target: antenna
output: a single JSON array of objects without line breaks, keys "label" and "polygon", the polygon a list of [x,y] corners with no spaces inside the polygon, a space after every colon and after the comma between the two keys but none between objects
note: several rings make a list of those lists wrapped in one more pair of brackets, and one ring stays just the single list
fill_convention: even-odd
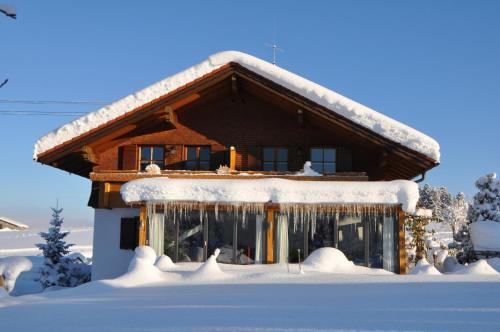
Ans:
[{"label": "antenna", "polygon": [[279,47],[276,40],[277,40],[277,36],[276,38],[277,32],[277,27],[276,29],[277,24],[276,22],[276,18],[274,18],[273,37],[273,43],[272,44],[268,43],[264,44],[268,47],[272,48],[273,50],[273,59],[272,63],[273,65],[277,65],[276,60],[276,52],[279,51],[283,53],[284,51],[283,49]]}]

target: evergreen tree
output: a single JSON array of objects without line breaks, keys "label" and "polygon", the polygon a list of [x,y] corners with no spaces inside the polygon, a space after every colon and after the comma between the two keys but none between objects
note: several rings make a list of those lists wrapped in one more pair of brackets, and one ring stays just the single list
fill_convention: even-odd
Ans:
[{"label": "evergreen tree", "polygon": [[68,263],[68,261],[63,257],[69,253],[69,248],[74,244],[67,244],[63,239],[70,233],[60,231],[64,219],[59,216],[64,209],[51,208],[52,212],[52,218],[48,232],[41,232],[40,235],[47,243],[35,244],[42,252],[45,259],[41,268],[39,280],[43,287],[59,286],[70,287],[70,273]]},{"label": "evergreen tree", "polygon": [[491,221],[500,222],[500,180],[496,179],[496,173],[491,173],[478,179],[475,184],[479,191],[474,197],[474,202],[470,210],[469,218],[470,222],[483,221]]}]

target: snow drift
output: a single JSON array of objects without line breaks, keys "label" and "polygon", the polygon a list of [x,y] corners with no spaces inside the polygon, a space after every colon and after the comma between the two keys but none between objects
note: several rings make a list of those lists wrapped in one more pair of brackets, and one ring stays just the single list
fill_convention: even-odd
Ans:
[{"label": "snow drift", "polygon": [[460,274],[483,275],[497,275],[498,273],[486,260],[482,259],[480,260],[472,263],[468,265],[458,267],[455,272],[456,274]]},{"label": "snow drift", "polygon": [[419,260],[414,268],[410,273],[412,275],[441,275],[441,273],[432,265],[424,258],[420,259],[422,260]]},{"label": "snow drift", "polygon": [[162,273],[155,265],[156,259],[157,259],[155,251],[150,246],[140,246],[135,249],[135,254],[130,263],[128,268],[128,272],[114,280],[114,284],[124,287],[128,287],[158,282],[162,280]]},{"label": "snow drift", "polygon": [[322,272],[335,273],[352,273],[354,270],[354,263],[348,260],[344,254],[339,250],[335,248],[326,247],[315,250],[311,253],[306,259],[303,264],[305,270]]},{"label": "snow drift", "polygon": [[229,63],[236,63],[326,108],[333,112],[386,138],[423,154],[438,162],[440,158],[440,151],[439,144],[432,138],[410,127],[326,88],[272,64],[247,54],[234,51],[227,51],[212,55],[208,59],[177,74],[167,78],[67,124],[39,139],[35,144],[33,157],[36,159],[38,155],[104,124],[145,104],[153,101],[174,91],[179,88],[216,70]]},{"label": "snow drift", "polygon": [[176,268],[177,266],[175,265],[170,257],[166,255],[162,255],[160,256],[159,256],[154,265],[160,270],[163,271],[167,271]]},{"label": "snow drift", "polygon": [[217,258],[220,253],[220,249],[216,249],[213,255],[210,256],[207,261],[203,263],[200,267],[189,276],[190,279],[195,279],[205,281],[220,280],[229,278],[230,276],[221,270],[217,262]]},{"label": "snow drift", "polygon": [[298,181],[274,178],[264,179],[172,179],[164,177],[138,179],[125,183],[121,188],[121,196],[126,203],[145,201],[150,202],[188,201],[212,203],[247,203],[310,204],[402,204],[403,210],[409,212],[413,212],[419,197],[418,185],[411,181],[401,180],[382,182],[367,182],[321,181]]}]

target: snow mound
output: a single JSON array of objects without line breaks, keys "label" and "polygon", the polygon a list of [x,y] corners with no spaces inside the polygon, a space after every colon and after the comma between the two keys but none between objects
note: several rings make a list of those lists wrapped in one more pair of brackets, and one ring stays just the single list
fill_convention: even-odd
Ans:
[{"label": "snow mound", "polygon": [[301,171],[296,173],[295,175],[300,176],[321,176],[323,175],[313,170],[311,165],[313,164],[309,161],[307,161],[304,163],[303,170]]},{"label": "snow mound", "polygon": [[311,253],[306,259],[303,263],[306,270],[323,272],[334,273],[352,273],[354,270],[354,263],[348,260],[342,251],[335,248],[325,247],[316,250]]},{"label": "snow mound", "polygon": [[413,212],[419,197],[418,186],[415,182],[403,180],[373,182],[363,181],[350,182],[344,181],[298,181],[286,179],[270,178],[248,180],[234,179],[183,179],[162,177],[131,180],[121,187],[121,196],[126,203],[140,202],[145,201],[156,202],[160,204],[175,201],[186,201],[212,203],[250,203],[265,204],[270,202],[278,204],[328,204],[332,203],[343,204],[402,204],[403,211]]},{"label": "snow mound", "polygon": [[116,278],[112,284],[124,287],[128,287],[151,283],[157,282],[162,280],[161,271],[155,266],[156,256],[155,250],[148,246],[140,246],[135,249],[135,254],[129,264],[128,271],[120,277]]},{"label": "snow mound", "polygon": [[445,258],[442,265],[442,272],[445,273],[452,273],[456,271],[459,267],[459,264],[455,256],[449,256]]},{"label": "snow mound", "polygon": [[500,222],[481,220],[470,224],[470,232],[471,240],[473,244],[476,251],[500,251]]},{"label": "snow mound", "polygon": [[159,166],[155,164],[151,164],[147,166],[146,165],[145,172],[149,174],[154,174],[156,175],[161,174],[161,170]]},{"label": "snow mound", "polygon": [[441,275],[441,273],[432,265],[424,258],[420,259],[422,260],[419,260],[414,268],[409,274],[414,275]]},{"label": "snow mound", "polygon": [[169,256],[165,255],[160,255],[162,256],[159,256],[154,265],[160,270],[163,271],[167,271],[169,270],[177,267]]},{"label": "snow mound", "polygon": [[222,271],[219,266],[217,262],[217,258],[220,253],[220,249],[216,249],[213,255],[196,270],[188,277],[192,279],[197,279],[205,281],[227,279],[229,275]]},{"label": "snow mound", "polygon": [[455,272],[457,274],[484,275],[496,275],[499,273],[484,259],[482,259],[478,261],[458,268]]},{"label": "snow mound", "polygon": [[496,257],[488,259],[487,260],[488,264],[492,267],[498,272],[500,273],[500,258]]},{"label": "snow mound", "polygon": [[202,77],[230,63],[236,63],[320,105],[333,112],[386,138],[423,154],[438,162],[440,158],[440,148],[438,143],[430,137],[410,127],[335,92],[277,66],[247,54],[235,51],[227,51],[212,55],[204,61],[198,64],[110,104],[102,108],[81,117],[40,138],[35,144],[33,156],[36,160],[38,155],[126,114],[137,109],[147,103],[153,102]]},{"label": "snow mound", "polygon": [[8,293],[13,290],[15,286],[16,281],[19,275],[23,272],[28,271],[32,269],[32,262],[28,259],[24,257],[18,256],[13,256],[11,257],[0,258],[0,275],[3,275],[5,279],[5,284],[4,286]]}]

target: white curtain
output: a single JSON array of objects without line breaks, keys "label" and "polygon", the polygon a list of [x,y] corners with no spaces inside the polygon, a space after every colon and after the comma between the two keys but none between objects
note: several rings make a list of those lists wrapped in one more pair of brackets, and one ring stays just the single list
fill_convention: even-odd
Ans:
[{"label": "white curtain", "polygon": [[394,233],[393,216],[384,216],[383,223],[383,269],[390,271],[394,271],[394,251],[395,245],[394,241],[395,237],[394,238]]},{"label": "white curtain", "polygon": [[155,250],[157,256],[164,255],[164,236],[165,238],[164,229],[164,218],[165,218],[163,213],[152,213],[149,218],[148,231],[149,246]]},{"label": "white curtain", "polygon": [[262,246],[262,242],[263,238],[262,235],[262,231],[263,215],[257,213],[256,218],[256,233],[255,254],[255,263],[257,264],[262,263],[263,255]]},{"label": "white curtain", "polygon": [[278,216],[277,239],[277,263],[283,264],[288,262],[289,244],[288,237],[288,219],[286,215],[280,215]]}]

